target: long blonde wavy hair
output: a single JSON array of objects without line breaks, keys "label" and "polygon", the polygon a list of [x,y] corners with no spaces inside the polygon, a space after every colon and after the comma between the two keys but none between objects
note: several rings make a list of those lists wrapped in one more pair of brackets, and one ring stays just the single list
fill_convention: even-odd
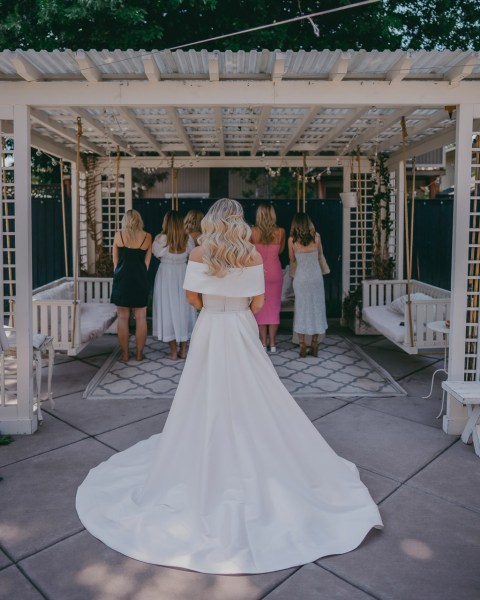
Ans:
[{"label": "long blonde wavy hair", "polygon": [[277,228],[276,217],[276,213],[274,208],[272,205],[261,203],[258,207],[256,213],[256,220],[255,225],[259,232],[260,236],[258,242],[264,244],[270,244],[274,239],[275,232]]},{"label": "long blonde wavy hair", "polygon": [[139,212],[133,209],[130,209],[125,212],[121,224],[121,228],[122,232],[126,233],[130,239],[135,240],[136,235],[139,231],[143,231],[144,227],[144,223],[141,216]]},{"label": "long blonde wavy hair", "polygon": [[199,243],[204,250],[203,260],[208,266],[208,274],[213,276],[222,277],[226,275],[231,268],[242,268],[248,265],[256,253],[255,246],[250,242],[251,234],[251,229],[244,219],[243,209],[240,203],[234,199],[223,198],[214,203],[201,222],[202,234],[199,238]]},{"label": "long blonde wavy hair", "polygon": [[169,251],[173,253],[180,253],[184,252],[187,246],[188,236],[185,231],[183,219],[177,211],[169,210],[165,215],[162,227],[162,233],[166,235]]},{"label": "long blonde wavy hair", "polygon": [[186,233],[189,234],[201,231],[201,222],[204,216],[204,213],[197,209],[191,209],[187,214],[184,219],[184,224]]}]

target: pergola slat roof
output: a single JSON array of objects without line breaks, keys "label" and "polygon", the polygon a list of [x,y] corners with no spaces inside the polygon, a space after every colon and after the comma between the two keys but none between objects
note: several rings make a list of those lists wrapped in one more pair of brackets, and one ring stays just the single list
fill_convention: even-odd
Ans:
[{"label": "pergola slat roof", "polygon": [[[312,156],[326,154],[342,156],[360,146],[361,153],[368,154],[375,148],[392,153],[399,150],[401,139],[400,117],[405,115],[410,143],[418,143],[438,135],[444,140],[446,131],[454,132],[455,120],[450,118],[442,105],[412,107],[398,106],[345,107],[325,105],[320,97],[317,104],[304,104],[299,97],[298,106],[258,105],[188,106],[188,93],[174,105],[145,107],[119,106],[60,107],[36,105],[32,112],[32,140],[40,147],[42,140],[58,144],[70,151],[74,148],[77,116],[81,116],[83,124],[82,150],[105,156],[119,147],[126,154],[139,156],[145,154],[188,156],[200,155],[221,156],[272,154],[279,156],[302,153]],[[385,81],[392,85],[409,81],[449,82],[453,87],[463,80],[480,81],[480,57],[478,53],[458,51],[381,52],[349,51],[241,51],[209,52],[205,50],[119,51],[6,51],[0,52],[0,84],[19,81],[38,82],[106,82],[199,80],[215,83],[230,80],[247,82],[325,81],[332,82],[361,81]]]}]

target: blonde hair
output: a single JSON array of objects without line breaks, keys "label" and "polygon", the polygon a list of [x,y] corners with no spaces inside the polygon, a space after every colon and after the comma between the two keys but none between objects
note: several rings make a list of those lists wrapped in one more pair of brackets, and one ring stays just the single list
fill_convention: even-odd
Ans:
[{"label": "blonde hair", "polygon": [[198,240],[204,250],[203,259],[209,269],[207,274],[223,278],[231,268],[241,268],[247,266],[256,253],[255,246],[250,242],[251,234],[251,229],[245,221],[241,204],[235,200],[224,198],[214,203],[201,222],[202,234]]},{"label": "blonde hair", "polygon": [[177,211],[169,210],[165,215],[162,227],[162,233],[166,235],[168,248],[173,253],[181,253],[185,251],[187,246],[188,236],[185,231],[182,217]]},{"label": "blonde hair", "polygon": [[197,209],[191,209],[187,214],[184,219],[184,225],[186,233],[189,234],[193,232],[201,232],[201,222],[204,216],[204,213]]},{"label": "blonde hair", "polygon": [[260,235],[258,242],[264,244],[270,244],[274,239],[275,232],[277,228],[276,217],[274,206],[262,203],[258,207],[256,213],[256,219],[255,226],[258,228]]},{"label": "blonde hair", "polygon": [[298,212],[293,218],[290,230],[290,235],[294,243],[299,242],[303,246],[307,246],[315,240],[315,228],[312,221],[306,213]]},{"label": "blonde hair", "polygon": [[143,231],[144,227],[144,223],[141,216],[139,212],[133,209],[130,209],[125,212],[121,224],[121,230],[127,234],[131,239],[135,239],[136,235],[139,231]]}]

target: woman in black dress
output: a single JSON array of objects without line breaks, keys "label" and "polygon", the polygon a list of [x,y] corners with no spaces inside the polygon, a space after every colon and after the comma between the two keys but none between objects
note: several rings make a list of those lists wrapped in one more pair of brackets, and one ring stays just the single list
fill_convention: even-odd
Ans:
[{"label": "woman in black dress", "polygon": [[147,274],[152,252],[152,239],[151,234],[145,232],[142,218],[136,210],[128,210],[123,217],[121,230],[115,233],[113,248],[113,259],[114,269],[111,302],[117,306],[118,324],[118,338],[122,352],[120,360],[128,361],[129,324],[130,310],[134,310],[136,329],[136,361],[143,361],[143,351],[147,335],[146,309],[148,294],[148,283]]}]

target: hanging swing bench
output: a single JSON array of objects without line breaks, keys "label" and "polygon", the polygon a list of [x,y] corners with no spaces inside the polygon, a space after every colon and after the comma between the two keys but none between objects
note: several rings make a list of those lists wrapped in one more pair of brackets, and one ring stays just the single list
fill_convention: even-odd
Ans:
[{"label": "hanging swing bench", "polygon": [[[69,277],[67,246],[63,167],[64,162],[60,161],[62,210],[66,276],[36,289],[32,299],[33,332],[53,337],[53,346],[56,351],[65,351],[70,355],[76,355],[90,342],[104,335],[117,318],[116,306],[110,303],[112,277],[79,277],[80,266],[79,251],[79,226],[80,220],[79,201],[79,173],[77,168],[76,238],[73,277]],[[77,165],[80,161],[80,146],[79,142],[82,132],[80,117],[77,121]],[[118,225],[118,171],[117,167],[116,221]]]},{"label": "hanging swing bench", "polygon": [[404,182],[405,248],[407,271],[407,278],[403,280],[363,280],[362,285],[362,320],[403,350],[409,354],[444,349],[448,342],[446,336],[427,327],[428,323],[439,321],[448,321],[450,317],[450,291],[412,279],[412,270],[415,194],[415,159],[413,159],[413,172],[411,202],[411,210],[409,215],[407,201],[406,148],[407,131],[404,116],[402,118]]}]

